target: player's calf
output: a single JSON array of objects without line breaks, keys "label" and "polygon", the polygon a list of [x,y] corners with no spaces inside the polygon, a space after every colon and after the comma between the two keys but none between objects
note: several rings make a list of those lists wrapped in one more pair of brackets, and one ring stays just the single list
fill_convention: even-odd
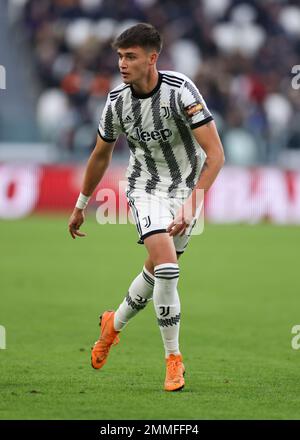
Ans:
[{"label": "player's calf", "polygon": [[165,383],[165,389],[171,391],[180,389],[184,386],[183,373],[181,366],[182,360],[179,348],[180,309],[180,302],[177,287],[179,276],[179,269],[178,264],[170,263],[163,263],[165,264],[156,265],[154,269],[155,281],[155,285],[153,294],[153,298],[157,319],[165,349],[165,355],[167,362],[167,373]]},{"label": "player's calf", "polygon": [[165,263],[156,266],[154,271],[155,277],[155,285],[153,294],[153,298],[158,324],[159,325],[167,357],[171,354],[179,355],[179,336],[180,314],[180,302],[177,287],[179,276],[179,269],[178,264],[170,263]]},{"label": "player's calf", "polygon": [[144,267],[142,272],[134,279],[129,288],[127,295],[115,313],[114,324],[116,330],[121,331],[132,317],[134,317],[137,313],[145,308],[148,303],[152,298],[155,278],[148,270]]}]

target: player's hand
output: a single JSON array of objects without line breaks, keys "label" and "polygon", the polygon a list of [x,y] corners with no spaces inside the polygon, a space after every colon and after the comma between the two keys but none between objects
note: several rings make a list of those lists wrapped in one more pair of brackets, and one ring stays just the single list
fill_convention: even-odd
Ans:
[{"label": "player's hand", "polygon": [[201,190],[200,193],[194,192],[191,195],[181,207],[178,211],[174,219],[167,228],[167,233],[168,231],[170,236],[177,236],[175,235],[183,236],[186,230],[194,221],[197,214],[196,213],[200,206],[202,206],[203,200],[203,194]]},{"label": "player's hand", "polygon": [[192,222],[192,218],[188,218],[188,216],[186,216],[185,209],[185,205],[183,205],[179,210],[176,215],[174,219],[167,228],[167,233],[168,231],[170,236],[175,236],[179,234],[179,236],[182,236],[185,232],[187,228],[190,224]]},{"label": "player's hand", "polygon": [[187,200],[181,207],[178,211],[174,219],[168,227],[167,230],[168,231],[170,236],[175,236],[179,234],[179,236],[182,236],[185,232],[187,228],[192,222],[194,218],[192,198],[190,196]]},{"label": "player's hand", "polygon": [[78,237],[82,237],[86,236],[86,234],[82,232],[79,231],[79,230],[85,219],[83,210],[76,208],[75,208],[69,220],[69,231],[73,239],[75,239],[77,235]]}]

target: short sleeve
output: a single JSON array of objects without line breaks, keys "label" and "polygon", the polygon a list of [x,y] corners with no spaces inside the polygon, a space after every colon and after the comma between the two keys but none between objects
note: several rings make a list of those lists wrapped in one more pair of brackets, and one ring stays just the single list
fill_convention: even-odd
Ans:
[{"label": "short sleeve", "polygon": [[114,142],[117,138],[121,131],[117,119],[114,115],[112,105],[109,96],[108,97],[105,106],[103,110],[102,114],[98,128],[98,133],[101,138],[107,142]]},{"label": "short sleeve", "polygon": [[180,91],[179,100],[180,107],[183,114],[188,123],[192,130],[203,125],[214,119],[207,107],[206,103],[195,84],[190,80],[186,80],[183,85]]}]

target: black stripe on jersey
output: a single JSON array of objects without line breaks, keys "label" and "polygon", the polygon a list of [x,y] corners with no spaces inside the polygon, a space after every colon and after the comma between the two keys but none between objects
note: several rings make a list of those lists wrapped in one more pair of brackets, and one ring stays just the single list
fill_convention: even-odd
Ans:
[{"label": "black stripe on jersey", "polygon": [[112,101],[113,101],[118,97],[121,92],[130,87],[130,85],[127,85],[125,86],[121,89],[114,91],[113,91],[109,93],[110,99]]},{"label": "black stripe on jersey", "polygon": [[[180,118],[174,117],[174,120],[180,136],[188,158],[190,163],[191,169],[190,173],[186,179],[186,184],[189,188],[193,189],[196,183],[195,181],[198,162],[197,152],[195,147],[190,129],[186,125]],[[170,95],[170,106],[173,112],[176,108],[175,91],[171,90]]]},{"label": "black stripe on jersey", "polygon": [[126,132],[123,121],[123,98],[124,97],[120,96],[115,105],[115,109],[116,109],[117,116],[119,120],[122,132],[126,133]]},{"label": "black stripe on jersey", "polygon": [[110,101],[112,102],[116,100],[118,98],[119,94],[116,95],[112,97],[110,97]]},{"label": "black stripe on jersey", "polygon": [[183,85],[181,84],[183,83],[176,80],[171,79],[166,77],[163,77],[163,80],[172,83],[170,84],[174,84],[179,86]]},{"label": "black stripe on jersey", "polygon": [[118,94],[127,88],[131,86],[129,85],[124,85],[123,87],[116,90],[114,90],[109,93],[110,95],[110,96]]},{"label": "black stripe on jersey", "polygon": [[106,142],[111,143],[116,141],[116,139],[111,139],[104,137],[101,133],[99,129],[98,128],[98,133],[102,140],[104,140]]},{"label": "black stripe on jersey", "polygon": [[[201,96],[198,91],[192,84],[187,81],[186,81],[184,85],[184,86],[192,95],[196,102],[203,103],[203,98],[202,100]],[[205,119],[211,116],[210,112],[207,110],[206,106],[203,105],[203,114],[205,118]]]},{"label": "black stripe on jersey", "polygon": [[179,93],[178,92],[177,97],[179,108],[180,108],[182,112],[184,112],[185,106],[185,105],[182,100],[181,94]]},{"label": "black stripe on jersey", "polygon": [[103,126],[105,137],[109,139],[113,139],[115,138],[113,128],[113,117],[112,108],[111,104],[109,104],[106,111],[104,122],[104,128]]},{"label": "black stripe on jersey", "polygon": [[163,83],[165,83],[169,85],[177,88],[181,88],[181,85],[176,84],[163,79],[162,82]]},{"label": "black stripe on jersey", "polygon": [[[152,156],[151,151],[148,147],[146,142],[140,140],[139,145],[143,148],[146,165],[151,177],[152,178],[148,179],[145,185],[145,191],[149,193],[156,188],[157,185],[160,180],[156,164]],[[142,123],[142,116],[141,103],[139,99],[132,95],[131,98],[131,102],[132,112],[134,116],[135,121],[133,126],[140,128],[141,132],[143,130]]]},{"label": "black stripe on jersey", "polygon": [[192,86],[192,84],[190,82],[186,81],[184,85],[184,86],[192,95],[197,102],[202,102],[201,96],[200,95],[196,88]]},{"label": "black stripe on jersey", "polygon": [[183,83],[185,80],[174,75],[170,75],[170,74],[163,73],[163,77],[165,77],[167,79],[171,80],[180,84],[184,84]]},{"label": "black stripe on jersey", "polygon": [[[136,179],[140,177],[141,173],[142,167],[141,163],[139,162],[137,158],[135,158],[135,160],[133,164],[133,170],[131,174],[127,179],[129,184],[130,189],[134,189],[135,187]],[[115,105],[117,116],[119,120],[121,127],[122,131],[127,134],[126,131],[123,121],[123,97],[121,96],[120,95]],[[133,155],[135,154],[136,146],[127,138],[128,145]]]},{"label": "black stripe on jersey", "polygon": [[110,97],[110,101],[113,102],[118,98],[119,94],[113,97]]},{"label": "black stripe on jersey", "polygon": [[[142,167],[141,163],[135,158],[135,162],[133,164],[133,170],[130,176],[129,175],[127,179],[128,181],[130,190],[134,189],[135,187],[136,179],[140,177],[141,173]],[[133,153],[134,155],[135,147],[132,143],[128,141],[129,147]]]},{"label": "black stripe on jersey", "polygon": [[[161,149],[167,164],[172,181],[172,184],[169,186],[168,191],[170,193],[182,182],[182,178],[179,166],[173,151],[172,145],[168,141],[158,140]],[[154,126],[155,130],[160,130],[164,129],[163,123],[160,116],[161,94],[160,89],[157,94],[152,97],[152,101],[151,103]]]}]

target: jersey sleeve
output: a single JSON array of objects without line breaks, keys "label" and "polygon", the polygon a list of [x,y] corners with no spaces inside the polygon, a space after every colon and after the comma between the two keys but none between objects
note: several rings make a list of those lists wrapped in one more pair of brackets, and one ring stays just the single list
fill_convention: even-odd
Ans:
[{"label": "jersey sleeve", "polygon": [[192,129],[199,127],[214,119],[213,118],[212,115],[208,109],[206,103],[195,84],[190,80],[186,80],[183,85],[180,91],[179,100],[180,107],[184,117]]},{"label": "jersey sleeve", "polygon": [[114,142],[117,138],[121,131],[121,129],[117,119],[113,111],[112,105],[109,94],[100,119],[100,122],[98,128],[98,134],[104,141],[109,142]]}]

